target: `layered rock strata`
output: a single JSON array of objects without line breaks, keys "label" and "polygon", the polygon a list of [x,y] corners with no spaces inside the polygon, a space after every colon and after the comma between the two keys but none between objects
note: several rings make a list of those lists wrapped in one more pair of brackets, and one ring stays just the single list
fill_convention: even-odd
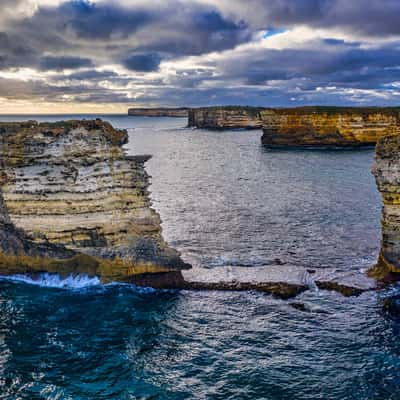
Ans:
[{"label": "layered rock strata", "polygon": [[127,157],[121,147],[127,140],[127,131],[115,130],[108,122],[96,121],[64,121],[50,124],[31,121],[24,123],[0,123],[0,174],[1,178],[0,227],[0,273],[39,272],[82,273],[100,276],[103,281],[136,281],[155,274],[171,274],[170,279],[180,279],[180,270],[191,267],[181,260],[178,253],[167,245],[162,238],[159,215],[151,208],[147,188],[149,184],[144,165],[149,156]]},{"label": "layered rock strata", "polygon": [[378,188],[382,196],[383,205],[382,216],[382,238],[381,251],[377,267],[372,272],[372,274],[377,274],[383,277],[388,274],[397,274],[398,279],[400,276],[400,136],[391,136],[379,140],[376,146],[375,162],[373,168],[373,172],[375,176]]},{"label": "layered rock strata", "polygon": [[214,107],[194,108],[189,110],[188,125],[190,127],[219,130],[228,129],[260,129],[262,125],[260,114],[261,108],[253,107],[227,106],[225,107]]},{"label": "layered rock strata", "polygon": [[300,108],[265,110],[261,112],[263,133],[261,142],[268,147],[349,147],[372,146],[382,137],[400,134],[400,108],[379,108],[317,107],[304,107]]},{"label": "layered rock strata", "polygon": [[132,116],[136,116],[159,117],[188,117],[188,108],[181,107],[183,108],[130,108],[128,111],[128,115]]}]

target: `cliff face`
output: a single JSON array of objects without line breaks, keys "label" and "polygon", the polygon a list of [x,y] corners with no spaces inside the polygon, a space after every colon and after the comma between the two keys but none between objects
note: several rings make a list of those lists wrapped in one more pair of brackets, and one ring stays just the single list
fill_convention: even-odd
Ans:
[{"label": "cliff face", "polygon": [[333,107],[304,107],[302,108],[267,110],[261,112],[263,130],[262,143],[267,146],[272,147],[288,146],[299,147],[328,146],[352,147],[365,146],[373,146],[378,139],[386,136],[400,134],[400,108],[355,108]]},{"label": "cliff face", "polygon": [[188,127],[193,127],[218,130],[221,129],[260,129],[261,127],[260,108],[250,107],[207,107],[203,108],[189,109]]},{"label": "cliff face", "polygon": [[382,196],[383,203],[382,220],[382,239],[381,252],[377,269],[378,272],[394,272],[400,274],[400,136],[395,136],[382,139],[378,141],[376,148],[375,162],[373,168],[373,172],[375,176],[378,188]]},{"label": "cliff face", "polygon": [[[143,164],[149,156],[127,157],[121,147],[127,140],[127,131],[116,130],[109,124],[100,120],[90,121],[71,121],[48,124],[40,124],[31,121],[26,123],[0,124],[0,184],[1,188],[0,207],[0,248],[3,259],[12,256],[14,261],[0,264],[0,273],[47,271],[54,272],[80,272],[99,275],[103,280],[135,281],[135,277],[147,274],[174,272],[190,267],[180,259],[178,253],[167,245],[162,238],[159,216],[150,206],[147,188],[149,183]],[[10,247],[5,240],[1,240],[1,232],[7,236],[11,231],[14,244]],[[6,269],[5,264],[14,266]]]},{"label": "cliff face", "polygon": [[128,115],[133,116],[137,116],[158,117],[188,117],[188,108],[132,108],[128,110]]}]

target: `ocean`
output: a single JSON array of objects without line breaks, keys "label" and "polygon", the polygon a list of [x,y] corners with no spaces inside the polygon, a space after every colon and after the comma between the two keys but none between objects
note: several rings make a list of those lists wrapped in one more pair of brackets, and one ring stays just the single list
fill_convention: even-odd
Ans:
[{"label": "ocean", "polygon": [[[23,277],[0,280],[0,399],[358,399],[400,399],[400,286],[394,286],[378,292],[367,292],[358,297],[347,298],[336,292],[310,290],[291,300],[281,300],[256,292],[160,291],[120,284],[100,285],[98,280],[80,277],[63,280],[53,276],[45,276],[37,283]],[[269,265],[294,266],[364,271],[375,262],[379,251],[381,202],[371,171],[374,150],[268,150],[260,144],[261,131],[210,131],[186,128],[185,118],[149,118],[102,115],[117,128],[128,128],[130,140],[126,147],[128,154],[153,154],[146,167],[152,178],[150,189],[153,206],[161,215],[164,236],[169,243],[180,251],[186,262],[209,269],[224,267],[262,267],[267,270]],[[45,121],[94,116],[1,116],[0,121],[35,119]]]}]

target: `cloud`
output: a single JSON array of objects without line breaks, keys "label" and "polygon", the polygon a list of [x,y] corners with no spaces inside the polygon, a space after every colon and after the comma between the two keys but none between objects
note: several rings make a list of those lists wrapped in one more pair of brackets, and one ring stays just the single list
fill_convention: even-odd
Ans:
[{"label": "cloud", "polygon": [[123,60],[123,65],[128,69],[133,71],[148,72],[154,71],[158,70],[161,60],[161,56],[156,53],[149,53],[147,54],[136,54],[129,57]]},{"label": "cloud", "polygon": [[240,0],[202,0],[208,4],[213,4],[221,10],[225,15],[229,15],[238,20],[244,19],[255,28],[265,29],[270,26],[290,28],[294,26],[305,25],[318,28],[336,28],[359,34],[377,36],[396,35],[400,34],[400,26],[398,22],[398,17],[400,10],[400,2],[396,0],[306,0],[248,0],[244,2]]},{"label": "cloud", "polygon": [[400,4],[398,0],[277,0],[91,0],[3,0],[0,18],[0,97],[11,99],[19,98],[57,102],[152,103],[179,105],[230,104],[234,103],[272,105],[306,104],[310,102],[350,104],[364,103],[395,104],[399,100],[396,82],[400,82],[400,25],[398,19]]},{"label": "cloud", "polygon": [[33,16],[38,20],[55,18],[55,23],[66,33],[70,32],[78,38],[89,40],[105,40],[115,38],[126,38],[142,26],[151,22],[153,16],[148,10],[123,8],[117,5],[109,4],[98,4],[83,0],[78,0],[74,1],[69,1],[61,5],[57,8],[40,8],[38,13]]},{"label": "cloud", "polygon": [[44,57],[40,60],[39,67],[40,69],[46,71],[51,70],[58,71],[66,69],[76,69],[86,67],[92,67],[93,63],[90,59],[86,58],[75,57],[59,56],[48,56]]}]

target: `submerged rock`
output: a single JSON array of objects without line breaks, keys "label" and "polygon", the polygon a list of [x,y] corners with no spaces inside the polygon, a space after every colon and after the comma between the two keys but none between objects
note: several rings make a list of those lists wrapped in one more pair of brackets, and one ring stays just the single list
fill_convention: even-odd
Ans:
[{"label": "submerged rock", "polygon": [[382,239],[381,250],[377,266],[369,272],[370,274],[381,279],[388,281],[400,278],[400,136],[392,136],[381,139],[377,144],[376,148],[375,161],[373,169],[378,189],[381,194],[383,202],[382,219]]},{"label": "submerged rock", "polygon": [[181,272],[184,278],[183,287],[193,289],[226,290],[254,290],[270,294],[283,299],[293,298],[307,290],[316,290],[323,289],[336,291],[345,296],[357,296],[367,291],[377,289],[375,280],[358,271],[339,272],[334,269],[322,268],[311,275],[305,267],[275,264],[257,267],[250,267],[227,266],[208,269],[196,267],[190,270]]},{"label": "submerged rock", "polygon": [[400,108],[380,108],[374,107],[368,108],[346,107],[301,107],[299,108],[275,109],[264,110],[260,112],[263,130],[262,143],[269,147],[352,147],[373,146],[380,138],[390,135],[400,134]]},{"label": "submerged rock", "polygon": [[162,238],[159,215],[151,208],[147,189],[149,180],[143,164],[149,157],[127,157],[121,146],[128,140],[127,131],[114,129],[109,123],[99,120],[89,121],[64,121],[48,124],[31,121],[22,123],[0,123],[0,188],[0,274],[55,272],[62,274],[79,273],[98,276],[104,281],[130,281],[141,280],[143,274],[150,276],[161,273],[175,273],[191,267],[182,261],[178,252],[169,247]]},{"label": "submerged rock", "polygon": [[263,109],[258,107],[226,106],[220,106],[218,107],[212,107],[194,108],[189,110],[188,126],[193,127],[218,130],[227,129],[260,129],[262,124],[261,122],[260,111]]}]

